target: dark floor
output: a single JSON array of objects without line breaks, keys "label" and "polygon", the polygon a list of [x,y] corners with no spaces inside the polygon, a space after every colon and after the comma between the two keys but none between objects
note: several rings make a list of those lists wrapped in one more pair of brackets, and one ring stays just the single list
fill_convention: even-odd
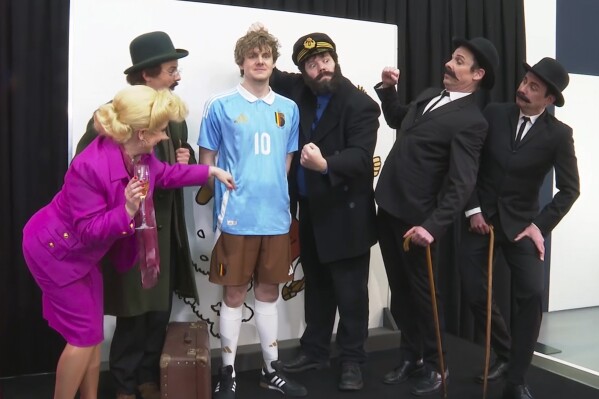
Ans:
[{"label": "dark floor", "polygon": [[[321,399],[343,398],[356,399],[416,398],[409,393],[409,383],[397,386],[388,386],[381,383],[381,376],[396,364],[398,353],[397,349],[370,353],[368,362],[363,369],[365,388],[358,392],[341,393],[337,389],[338,364],[334,361],[331,369],[305,372],[293,377],[307,386],[309,393],[308,398]],[[448,399],[467,399],[482,398],[482,386],[473,382],[472,377],[480,371],[483,360],[483,350],[478,346],[454,337],[447,336],[448,363],[450,371]],[[599,399],[599,391],[584,385],[533,366],[529,371],[527,378],[536,399],[570,398],[575,399]],[[52,398],[53,374],[35,376],[26,376],[9,379],[0,380],[0,399]],[[274,398],[283,398],[278,392],[266,390],[258,386],[259,370],[238,373],[237,382],[237,399]],[[114,389],[107,373],[103,372],[101,378],[99,399],[114,399]],[[501,395],[502,383],[496,383],[489,386],[488,399],[499,399]],[[438,395],[431,397],[442,397]]]}]

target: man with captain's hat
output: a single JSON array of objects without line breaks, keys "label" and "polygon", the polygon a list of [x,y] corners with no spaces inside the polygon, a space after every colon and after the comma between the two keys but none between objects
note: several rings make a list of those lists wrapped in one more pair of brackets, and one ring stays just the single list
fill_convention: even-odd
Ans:
[{"label": "man with captain's hat", "polygon": [[[159,399],[159,360],[171,311],[173,291],[182,297],[198,300],[195,282],[195,272],[190,253],[184,215],[183,189],[163,190],[156,189],[153,196],[159,244],[160,264],[160,273],[157,285],[150,289],[143,289],[140,283],[139,268],[135,267],[125,274],[116,273],[114,267],[104,267],[105,313],[116,316],[116,325],[110,349],[109,362],[110,371],[115,381],[118,399],[135,399],[138,392],[143,399]],[[178,60],[188,55],[188,50],[176,49],[166,32],[156,31],[143,34],[133,39],[130,45],[131,66],[124,71],[128,83],[132,85],[146,85],[155,89],[174,89],[181,78]],[[155,154],[160,160],[171,163],[196,163],[192,147],[187,142],[188,136],[187,123],[169,122],[167,129],[168,139],[155,146]],[[91,119],[86,131],[77,146],[77,153],[81,152],[98,134]]]},{"label": "man with captain's hat", "polygon": [[[511,318],[511,330],[507,329],[506,324],[496,305],[492,303],[492,346],[497,357],[489,373],[489,380],[505,379],[503,399],[530,399],[534,397],[525,382],[525,374],[530,364],[541,324],[544,289],[544,260],[545,254],[544,237],[550,233],[569,210],[579,195],[579,178],[572,129],[549,113],[547,107],[554,105],[560,107],[564,104],[563,91],[569,83],[568,73],[556,60],[547,57],[532,66],[524,62],[526,72],[517,90],[515,103],[491,104],[486,107],[484,114],[489,124],[488,136],[482,152],[476,188],[466,208],[467,220],[460,247],[460,268],[463,288],[479,327],[484,328],[486,316],[487,280],[488,270],[486,264],[490,227],[494,228],[494,247],[502,252],[510,269],[512,284],[511,291],[512,301],[516,306]],[[556,192],[551,200],[541,208],[539,204],[539,193],[545,177],[551,170],[555,171]],[[482,375],[476,378],[482,383]]]},{"label": "man with captain's hat", "polygon": [[[374,87],[381,100],[385,119],[390,127],[398,129],[397,138],[383,166],[376,188],[378,238],[391,292],[391,310],[401,330],[400,357],[396,367],[383,376],[383,382],[389,384],[412,383],[412,393],[421,396],[439,392],[443,386],[443,372],[447,383],[449,374],[447,369],[442,369],[443,360],[438,351],[436,325],[431,297],[425,247],[431,246],[433,273],[436,273],[436,244],[463,209],[475,185],[479,155],[485,139],[488,126],[472,94],[481,88],[490,89],[494,83],[498,59],[497,51],[489,40],[479,37],[470,40],[455,39],[452,57],[445,65],[443,80],[444,90],[437,88],[427,89],[408,105],[401,104],[395,87],[399,79],[399,69],[387,66],[382,72],[382,82]],[[412,240],[409,252],[403,250],[403,242],[408,236]],[[441,331],[443,327],[443,314],[439,311]]]},{"label": "man with captain's hat", "polygon": [[295,101],[300,109],[299,151],[294,154],[289,177],[292,216],[299,209],[300,257],[305,279],[304,307],[306,327],[300,340],[301,350],[298,356],[283,365],[284,370],[291,373],[329,367],[330,345],[337,310],[340,316],[336,336],[341,370],[337,388],[342,391],[362,390],[364,384],[360,367],[366,360],[364,344],[368,334],[369,307],[368,302],[368,287],[370,248],[376,243],[375,212],[373,189],[373,156],[377,138],[379,107],[375,101],[342,75],[335,42],[326,33],[314,32],[299,38],[294,44],[292,58],[300,73],[287,73],[275,70],[271,79],[271,88]]}]

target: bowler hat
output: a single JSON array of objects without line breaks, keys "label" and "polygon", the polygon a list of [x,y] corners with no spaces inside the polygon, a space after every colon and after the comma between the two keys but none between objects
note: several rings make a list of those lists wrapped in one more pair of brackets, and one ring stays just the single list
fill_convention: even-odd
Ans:
[{"label": "bowler hat", "polygon": [[300,66],[300,64],[308,58],[313,55],[324,52],[330,52],[335,62],[337,62],[336,45],[327,34],[316,32],[314,32],[299,38],[293,46],[293,51],[292,58],[295,65]]},{"label": "bowler hat", "polygon": [[499,65],[499,57],[496,49],[492,42],[485,38],[481,37],[478,37],[468,40],[461,38],[454,38],[453,43],[455,48],[462,46],[470,50],[474,55],[479,66],[485,70],[485,74],[482,81],[481,85],[483,88],[490,89],[493,87],[495,80],[495,71]]},{"label": "bowler hat", "polygon": [[523,62],[524,68],[533,73],[546,83],[551,93],[556,96],[555,105],[559,107],[564,106],[564,98],[561,92],[569,85],[569,75],[563,66],[553,58],[545,57],[533,66],[532,67],[525,62]]},{"label": "bowler hat", "polygon": [[141,70],[146,68],[155,66],[167,61],[183,58],[189,54],[188,50],[179,49],[175,49],[169,36],[165,32],[158,31],[143,34],[135,38],[130,44],[130,54],[133,65],[124,71],[125,74]]}]

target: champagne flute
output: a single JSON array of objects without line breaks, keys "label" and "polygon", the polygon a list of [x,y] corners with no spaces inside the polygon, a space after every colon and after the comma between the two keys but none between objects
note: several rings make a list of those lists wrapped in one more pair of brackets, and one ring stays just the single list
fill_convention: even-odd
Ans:
[{"label": "champagne flute", "polygon": [[141,206],[142,224],[135,229],[150,229],[155,228],[148,225],[146,220],[145,203],[145,199],[149,191],[149,172],[150,174],[148,164],[138,163],[134,165],[134,176],[139,180],[142,185],[141,198]]}]

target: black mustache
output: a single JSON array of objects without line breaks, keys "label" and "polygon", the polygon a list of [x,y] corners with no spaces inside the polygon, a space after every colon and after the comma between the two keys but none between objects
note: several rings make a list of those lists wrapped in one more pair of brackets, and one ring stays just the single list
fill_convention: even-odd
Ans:
[{"label": "black mustache", "polygon": [[333,77],[334,75],[334,73],[332,72],[324,71],[320,73],[315,77],[315,80],[320,80],[324,77],[326,76]]},{"label": "black mustache", "polygon": [[457,77],[453,71],[448,68],[445,68],[445,73],[450,76],[454,78],[455,79],[457,79]]},{"label": "black mustache", "polygon": [[518,91],[516,94],[516,96],[526,103],[530,103],[531,102],[522,92]]}]

